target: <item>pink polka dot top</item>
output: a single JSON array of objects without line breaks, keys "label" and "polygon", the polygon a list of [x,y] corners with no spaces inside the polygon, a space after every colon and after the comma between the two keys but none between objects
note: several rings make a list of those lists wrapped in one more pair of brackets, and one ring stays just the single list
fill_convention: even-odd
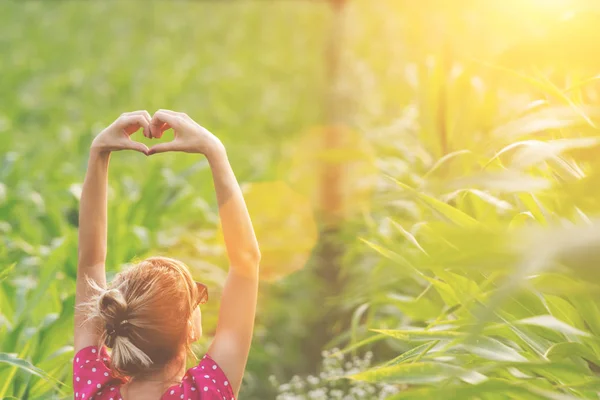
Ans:
[{"label": "pink polka dot top", "polygon": [[[92,346],[81,349],[73,358],[73,386],[76,400],[123,400],[119,389],[125,382],[119,378],[113,377],[109,368],[110,355],[104,345],[98,353],[97,347]],[[236,400],[230,384],[224,372],[207,353],[197,365],[187,370],[181,383],[172,386],[162,395],[161,400]]]}]

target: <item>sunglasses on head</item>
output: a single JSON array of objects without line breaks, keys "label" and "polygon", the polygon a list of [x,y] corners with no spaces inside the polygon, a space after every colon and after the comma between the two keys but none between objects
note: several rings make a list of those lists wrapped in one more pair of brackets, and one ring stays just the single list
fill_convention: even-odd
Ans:
[{"label": "sunglasses on head", "polygon": [[205,304],[208,300],[208,290],[207,286],[199,282],[195,282],[198,290],[198,303],[195,305],[197,306],[201,304]]}]

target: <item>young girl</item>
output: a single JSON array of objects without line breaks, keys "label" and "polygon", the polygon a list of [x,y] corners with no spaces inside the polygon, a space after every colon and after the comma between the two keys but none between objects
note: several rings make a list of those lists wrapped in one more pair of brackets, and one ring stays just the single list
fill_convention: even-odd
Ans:
[{"label": "young girl", "polygon": [[[73,375],[75,399],[117,400],[190,399],[195,400],[220,399],[233,400],[239,392],[251,342],[257,298],[260,252],[243,197],[227,158],[225,148],[217,138],[185,114],[167,110],[160,110],[151,117],[147,111],[126,112],[96,137],[91,146],[88,168],[81,197],[79,224],[79,249],[75,317]],[[125,149],[138,151],[148,155],[170,151],[204,154],[211,167],[230,266],[223,291],[216,333],[208,350],[197,366],[186,370],[186,355],[191,345],[201,334],[201,312],[198,306],[208,300],[208,293],[205,285],[195,282],[184,264],[174,259],[163,257],[151,257],[118,274],[110,285],[106,285],[105,266],[107,242],[107,183],[110,152]],[[176,137],[172,142],[159,144],[149,149],[143,144],[131,140],[129,136],[141,128],[147,138],[160,138],[167,129],[173,128]]]}]

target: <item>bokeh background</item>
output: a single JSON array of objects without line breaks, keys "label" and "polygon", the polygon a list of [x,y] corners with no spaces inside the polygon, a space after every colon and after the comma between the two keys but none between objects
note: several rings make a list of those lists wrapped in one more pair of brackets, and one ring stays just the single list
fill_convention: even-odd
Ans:
[{"label": "bokeh background", "polygon": [[[77,251],[78,202],[92,138],[124,111],[170,109],[186,112],[222,139],[247,199],[262,250],[261,285],[255,335],[240,399],[598,399],[600,390],[599,215],[600,207],[599,4],[581,0],[436,0],[232,1],[4,1],[0,10],[0,399],[72,399],[73,313]],[[204,310],[205,337],[195,347],[199,355],[207,348],[216,324],[219,294],[227,268],[210,172],[204,158],[185,154],[163,154],[147,158],[137,153],[119,152],[111,158],[110,179],[108,272],[110,276],[133,260],[160,253],[182,259],[211,289],[211,300]],[[149,145],[155,144],[138,133],[133,137]]]}]

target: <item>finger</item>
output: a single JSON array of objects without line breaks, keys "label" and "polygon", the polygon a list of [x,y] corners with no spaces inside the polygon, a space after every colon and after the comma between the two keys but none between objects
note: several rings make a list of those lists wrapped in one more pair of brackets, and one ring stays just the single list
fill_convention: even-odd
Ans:
[{"label": "finger", "polygon": [[154,146],[149,149],[148,155],[167,152],[172,151],[177,151],[177,145],[174,140],[173,142],[164,143],[158,144]]},{"label": "finger", "polygon": [[150,128],[152,132],[152,137],[155,138],[161,138],[166,130],[170,129],[170,127],[167,123],[163,123],[160,121],[154,121],[156,122],[151,124]]},{"label": "finger", "polygon": [[[147,110],[136,110],[138,111],[127,112],[121,115],[123,116],[140,115],[144,117],[147,121],[149,125],[150,123],[152,118],[150,114]],[[151,138],[151,133],[149,128],[144,127],[143,135],[146,137]]]},{"label": "finger", "polygon": [[155,138],[161,138],[164,132],[165,131],[171,128],[170,125],[156,118],[156,119],[151,120],[149,129],[150,129],[152,137]]},{"label": "finger", "polygon": [[176,115],[181,114],[177,112],[172,110],[164,109],[160,109],[156,112],[162,112],[174,115]]},{"label": "finger", "polygon": [[164,112],[170,114],[174,116],[179,117],[180,121],[187,119],[189,119],[189,116],[185,113],[175,111],[171,110],[163,109],[161,109],[157,111]]},{"label": "finger", "polygon": [[153,133],[153,137],[157,138],[161,138],[166,130],[171,129],[170,125],[166,123],[163,123],[158,129],[154,128]]},{"label": "finger", "polygon": [[[168,110],[159,110],[153,115],[152,120],[153,128],[157,126],[158,128],[162,127],[165,122],[171,127],[176,130],[180,125],[181,120],[179,116],[173,112]],[[156,131],[157,129],[153,129]]]},{"label": "finger", "polygon": [[121,129],[129,135],[130,135],[137,131],[141,126],[146,132],[149,127],[149,123],[143,115],[137,114],[123,114],[117,121],[117,127]]},{"label": "finger", "polygon": [[126,142],[126,148],[132,150],[138,151],[145,154],[145,155],[149,155],[149,150],[147,146],[145,144],[131,140],[129,139],[127,144]]},{"label": "finger", "polygon": [[150,125],[152,118],[149,112],[145,110],[144,109],[141,113],[141,114],[146,120],[148,124],[147,128],[144,129],[143,133],[145,137],[151,138],[152,136],[151,128]]},{"label": "finger", "polygon": [[147,116],[148,118],[152,118],[147,110],[135,110],[137,111],[128,112],[121,114],[125,116],[134,115],[140,115]]},{"label": "finger", "polygon": [[146,110],[142,110],[141,113],[148,121],[149,122],[151,121],[151,117],[150,113]]},{"label": "finger", "polygon": [[170,112],[177,116],[181,118],[179,119],[190,119],[190,118],[187,114],[183,112],[172,111]]}]

